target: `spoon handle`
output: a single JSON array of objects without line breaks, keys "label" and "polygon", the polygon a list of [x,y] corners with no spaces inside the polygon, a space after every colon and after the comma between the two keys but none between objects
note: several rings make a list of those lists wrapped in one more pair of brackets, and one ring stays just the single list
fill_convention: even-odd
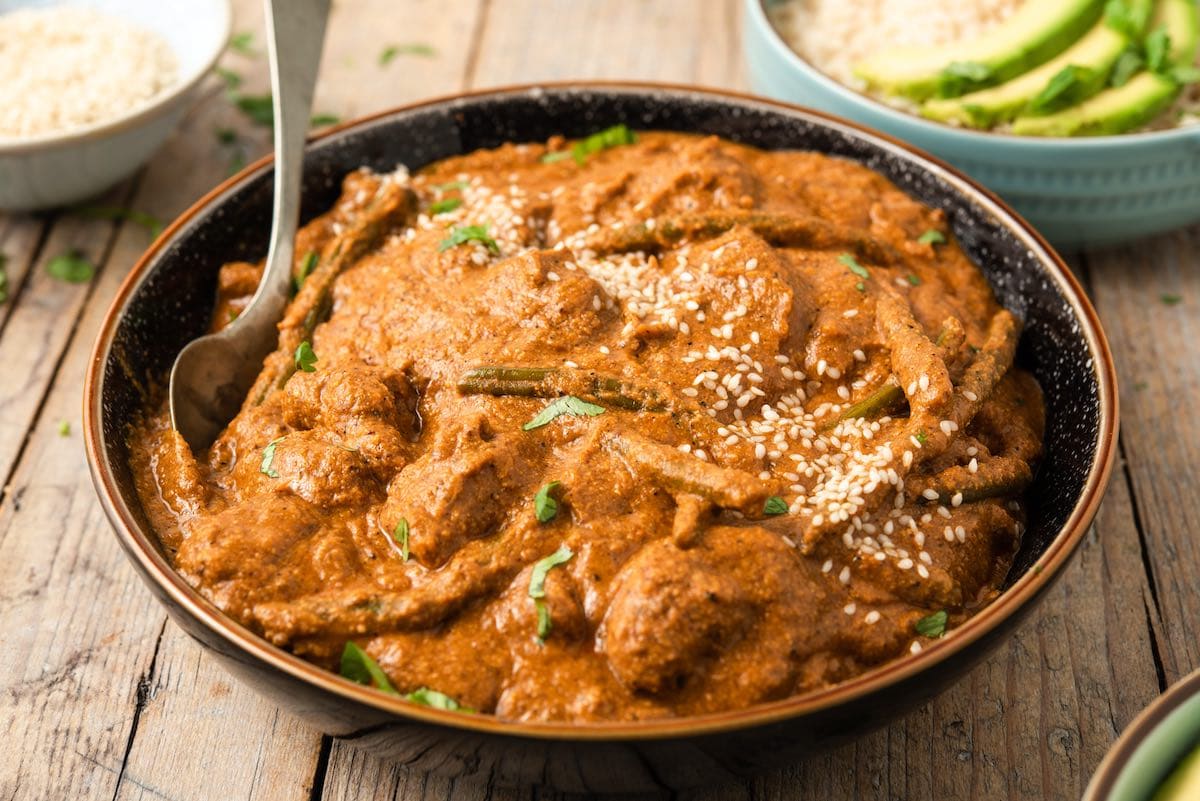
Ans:
[{"label": "spoon handle", "polygon": [[274,177],[273,226],[265,270],[257,292],[242,315],[244,326],[274,326],[281,316],[291,293],[294,241],[299,221],[304,146],[308,129],[316,79],[331,0],[264,0],[265,6],[273,99],[275,164]]}]

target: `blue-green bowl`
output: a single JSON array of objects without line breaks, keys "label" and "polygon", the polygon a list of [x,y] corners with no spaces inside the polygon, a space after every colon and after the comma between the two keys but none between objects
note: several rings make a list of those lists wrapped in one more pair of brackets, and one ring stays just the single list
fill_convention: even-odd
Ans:
[{"label": "blue-green bowl", "polygon": [[1161,232],[1200,221],[1200,126],[1113,136],[1074,138],[1021,137],[969,130],[929,121],[893,108],[837,82],[792,51],[767,18],[764,0],[745,0],[743,44],[752,85],[758,93],[831,112],[885,132],[945,159],[1000,195],[1061,250],[1112,244]]},{"label": "blue-green bowl", "polygon": [[1200,745],[1200,671],[1196,671],[1172,687],[1138,716],[1126,729],[1101,763],[1084,794],[1083,801],[1148,801],[1183,758]]}]

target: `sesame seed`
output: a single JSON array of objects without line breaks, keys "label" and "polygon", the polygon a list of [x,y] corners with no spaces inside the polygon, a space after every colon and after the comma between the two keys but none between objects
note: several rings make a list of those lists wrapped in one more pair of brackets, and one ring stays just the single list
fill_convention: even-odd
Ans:
[{"label": "sesame seed", "polygon": [[864,618],[864,622],[868,624],[874,624],[878,622],[881,618],[881,614],[876,610],[872,610],[868,612]]},{"label": "sesame seed", "polygon": [[853,601],[844,605],[843,612],[847,615],[854,615],[856,611],[856,605]]},{"label": "sesame seed", "polygon": [[849,566],[844,566],[839,574],[839,581],[844,585],[849,584],[850,580],[850,571]]}]

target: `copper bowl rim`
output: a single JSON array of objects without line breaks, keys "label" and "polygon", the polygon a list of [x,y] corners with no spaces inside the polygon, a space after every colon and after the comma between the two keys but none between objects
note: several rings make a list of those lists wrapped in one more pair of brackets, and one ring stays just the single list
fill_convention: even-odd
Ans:
[{"label": "copper bowl rim", "polygon": [[1098,509],[1114,463],[1118,428],[1118,404],[1115,369],[1109,347],[1096,313],[1077,280],[1051,246],[1003,201],[937,158],[885,134],[823,112],[744,93],[657,82],[566,81],[509,86],[448,95],[404,105],[343,123],[310,139],[314,143],[346,130],[399,114],[488,97],[533,96],[546,92],[668,94],[676,98],[712,99],[802,116],[900,153],[993,213],[1048,266],[1062,296],[1070,303],[1096,364],[1100,418],[1097,449],[1083,488],[1068,519],[1035,564],[977,616],[916,654],[907,654],[833,687],[742,709],[681,718],[633,722],[549,723],[509,722],[491,716],[454,713],[421,706],[344,679],[271,644],[220,611],[182,578],[156,549],[154,532],[142,528],[120,494],[105,454],[102,415],[103,372],[124,307],[174,233],[202,211],[217,203],[226,192],[273,163],[272,155],[262,157],[208,192],[172,223],[145,252],[122,283],[102,323],[87,370],[83,394],[83,429],[89,466],[102,506],[126,552],[177,606],[234,647],[288,675],[334,695],[400,718],[488,734],[550,740],[614,742],[679,738],[736,731],[797,718],[858,699],[933,668],[978,642],[1029,603],[1058,575],[1082,539]]}]

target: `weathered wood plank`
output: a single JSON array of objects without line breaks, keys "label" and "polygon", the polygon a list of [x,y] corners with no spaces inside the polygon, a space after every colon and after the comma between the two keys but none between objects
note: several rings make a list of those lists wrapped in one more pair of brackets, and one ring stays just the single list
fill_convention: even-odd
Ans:
[{"label": "weathered wood plank", "polygon": [[5,215],[0,218],[0,271],[5,275],[3,293],[8,298],[0,301],[0,335],[22,289],[26,277],[33,263],[46,228],[45,220],[29,215]]},{"label": "weathered wood plank", "polygon": [[1155,589],[1155,603],[1163,625],[1159,645],[1167,681],[1172,683],[1200,665],[1200,531],[1200,418],[1189,410],[1200,396],[1200,227],[1195,227],[1147,242],[1089,255],[1087,262],[1096,304],[1113,347],[1121,389],[1123,450],[1128,461],[1128,475],[1137,500],[1136,512]]}]

